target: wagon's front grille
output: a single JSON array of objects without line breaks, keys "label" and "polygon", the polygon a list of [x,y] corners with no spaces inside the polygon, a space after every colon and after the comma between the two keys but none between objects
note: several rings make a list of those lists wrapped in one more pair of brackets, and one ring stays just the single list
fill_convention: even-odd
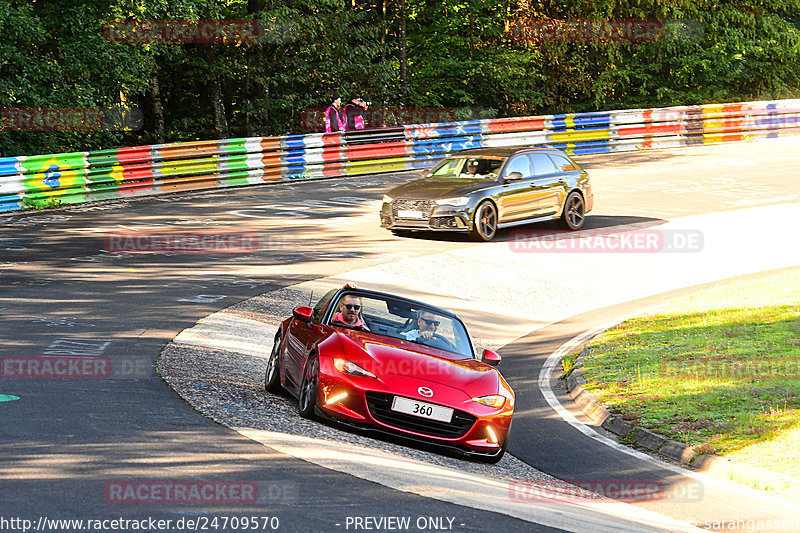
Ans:
[{"label": "wagon's front grille", "polygon": [[[435,202],[431,200],[417,200],[397,199],[392,204],[392,213],[395,219],[410,220],[425,220],[429,219],[435,206]],[[399,216],[399,211],[418,211],[422,213],[422,219],[403,217]]]},{"label": "wagon's front grille", "polygon": [[459,438],[466,434],[473,426],[477,418],[471,414],[458,410],[454,410],[452,419],[450,423],[427,419],[393,411],[391,408],[394,395],[385,393],[367,392],[366,397],[368,407],[371,415],[378,421],[390,426],[424,435],[443,438]]}]

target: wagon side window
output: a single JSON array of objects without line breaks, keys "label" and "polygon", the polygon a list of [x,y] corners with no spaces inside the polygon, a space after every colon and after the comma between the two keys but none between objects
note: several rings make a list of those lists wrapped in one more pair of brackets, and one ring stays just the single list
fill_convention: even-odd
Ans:
[{"label": "wagon side window", "polygon": [[532,175],[531,166],[527,157],[523,154],[512,158],[508,163],[504,171],[504,175],[508,176],[510,174],[516,172],[520,173],[523,178],[530,178]]},{"label": "wagon side window", "polygon": [[531,157],[534,167],[535,176],[545,176],[557,172],[556,167],[551,159],[549,158],[547,153],[533,153]]},{"label": "wagon side window", "polygon": [[578,170],[574,164],[565,157],[558,154],[548,154],[549,156],[554,162],[558,171],[562,172],[566,172]]}]

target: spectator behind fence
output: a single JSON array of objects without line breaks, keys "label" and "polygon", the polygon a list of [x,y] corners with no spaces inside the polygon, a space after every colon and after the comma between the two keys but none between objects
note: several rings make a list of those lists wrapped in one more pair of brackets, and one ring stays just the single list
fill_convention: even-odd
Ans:
[{"label": "spectator behind fence", "polygon": [[343,130],[348,131],[365,129],[365,124],[364,113],[368,108],[370,103],[365,101],[356,95],[350,95],[350,101],[343,107],[344,122],[345,126]]},{"label": "spectator behind fence", "polygon": [[325,131],[329,133],[333,132],[344,131],[346,130],[346,123],[340,116],[338,109],[342,102],[341,97],[338,96],[333,99],[331,104],[327,109],[325,113]]}]

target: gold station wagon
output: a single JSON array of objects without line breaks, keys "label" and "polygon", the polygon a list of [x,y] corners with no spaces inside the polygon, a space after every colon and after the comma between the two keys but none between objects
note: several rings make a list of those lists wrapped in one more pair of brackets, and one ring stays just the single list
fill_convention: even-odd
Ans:
[{"label": "gold station wagon", "polygon": [[445,158],[424,177],[390,190],[383,198],[381,213],[381,226],[399,234],[411,231],[440,231],[471,232],[476,238],[486,241],[493,239],[498,229],[534,222],[557,219],[568,229],[577,230],[583,227],[586,214],[593,208],[593,197],[588,174],[564,152],[551,148],[504,147],[472,149],[453,154]]}]

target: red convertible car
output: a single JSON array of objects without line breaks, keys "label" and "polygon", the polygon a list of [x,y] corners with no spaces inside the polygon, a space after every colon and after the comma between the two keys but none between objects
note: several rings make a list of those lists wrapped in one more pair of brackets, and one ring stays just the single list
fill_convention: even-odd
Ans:
[{"label": "red convertible car", "polygon": [[330,291],[313,307],[299,307],[280,325],[266,370],[265,385],[268,392],[279,392],[284,389],[297,398],[300,415],[307,418],[320,417],[358,427],[459,450],[469,456],[491,463],[499,461],[507,448],[514,406],[514,392],[495,367],[501,356],[487,349],[477,358],[464,325],[455,314],[423,303],[379,292],[346,287]]}]

